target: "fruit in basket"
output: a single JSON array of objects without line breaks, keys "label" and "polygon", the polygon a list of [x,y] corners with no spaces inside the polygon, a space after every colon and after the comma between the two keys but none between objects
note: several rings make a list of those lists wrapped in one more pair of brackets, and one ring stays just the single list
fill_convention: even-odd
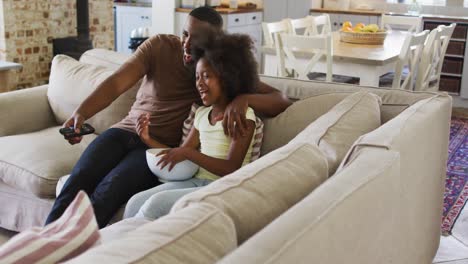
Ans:
[{"label": "fruit in basket", "polygon": [[362,32],[369,32],[374,33],[378,31],[379,30],[379,26],[375,24],[370,24],[361,28]]},{"label": "fruit in basket", "polygon": [[341,31],[345,32],[364,33],[374,33],[379,32],[384,30],[380,30],[378,25],[374,24],[365,25],[364,23],[358,23],[353,27],[352,28],[352,23],[348,21],[347,21],[343,23],[343,24]]},{"label": "fruit in basket", "polygon": [[366,26],[362,23],[360,23],[356,24],[353,28],[353,31],[356,32],[362,32],[364,27]]},{"label": "fruit in basket", "polygon": [[349,21],[345,21],[342,26],[343,31],[345,28],[352,28],[353,26],[351,22]]}]

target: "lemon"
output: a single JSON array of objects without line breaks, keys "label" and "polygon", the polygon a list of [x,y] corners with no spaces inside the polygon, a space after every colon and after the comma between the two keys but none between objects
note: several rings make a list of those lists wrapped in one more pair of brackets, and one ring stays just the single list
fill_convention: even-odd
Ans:
[{"label": "lemon", "polygon": [[374,33],[378,31],[379,29],[378,25],[374,24],[370,24],[368,25],[363,27],[362,30],[364,32],[370,32]]}]

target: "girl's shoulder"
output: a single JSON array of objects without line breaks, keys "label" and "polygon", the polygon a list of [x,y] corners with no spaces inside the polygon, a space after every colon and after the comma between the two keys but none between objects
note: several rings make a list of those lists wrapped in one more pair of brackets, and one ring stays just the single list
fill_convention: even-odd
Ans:
[{"label": "girl's shoulder", "polygon": [[200,106],[196,109],[195,114],[195,116],[199,115],[203,115],[209,113],[209,112],[212,108],[211,106],[207,107],[208,106]]},{"label": "girl's shoulder", "polygon": [[250,107],[248,107],[246,113],[246,119],[249,120],[254,120],[252,121],[256,122],[256,116],[254,110]]},{"label": "girl's shoulder", "polygon": [[200,106],[196,109],[194,120],[194,125],[196,129],[199,129],[199,125],[201,121],[201,120],[205,119],[208,120],[208,116],[210,111],[211,111],[212,107]]}]

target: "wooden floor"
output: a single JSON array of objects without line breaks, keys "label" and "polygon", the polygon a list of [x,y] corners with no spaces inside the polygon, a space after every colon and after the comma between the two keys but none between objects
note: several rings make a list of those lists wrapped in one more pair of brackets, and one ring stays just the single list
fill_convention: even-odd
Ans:
[{"label": "wooden floor", "polygon": [[452,116],[459,117],[468,118],[468,108],[460,108],[454,107],[452,110]]}]

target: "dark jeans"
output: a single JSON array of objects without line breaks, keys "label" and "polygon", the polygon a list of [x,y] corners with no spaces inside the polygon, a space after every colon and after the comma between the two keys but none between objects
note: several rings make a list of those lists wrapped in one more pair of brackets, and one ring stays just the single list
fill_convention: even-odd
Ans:
[{"label": "dark jeans", "polygon": [[157,177],[152,174],[147,165],[145,152],[148,147],[141,141],[138,135],[121,129],[111,128],[100,135],[88,146],[73,169],[70,176],[56,200],[50,213],[46,221],[47,224],[59,218],[80,190],[84,190],[89,196],[92,203],[98,224],[100,228],[105,227],[113,216],[119,209],[122,205],[128,201],[130,197],[139,192],[153,187],[160,184]]}]

